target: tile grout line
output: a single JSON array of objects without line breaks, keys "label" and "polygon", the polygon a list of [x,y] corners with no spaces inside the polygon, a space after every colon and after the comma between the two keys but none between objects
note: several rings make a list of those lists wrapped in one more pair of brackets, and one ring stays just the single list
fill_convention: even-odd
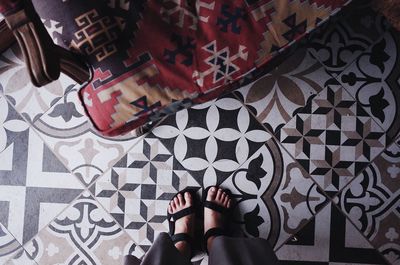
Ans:
[{"label": "tile grout line", "polygon": [[384,257],[382,258],[389,263],[386,263],[390,265],[390,264],[384,255],[376,248],[364,234],[364,233],[359,230],[359,229],[355,224],[342,210],[338,205],[334,203],[334,207],[339,210],[341,214],[343,214],[347,221],[349,221],[357,230],[362,236],[376,252],[378,252],[381,257]]},{"label": "tile grout line", "polygon": [[12,253],[12,255],[8,258],[4,264],[6,264],[11,260],[18,254],[19,254],[21,250],[26,250],[23,247],[23,246],[19,240],[17,239],[16,238],[12,232],[7,229],[5,225],[3,225],[0,221],[0,225],[1,225],[7,230],[8,234],[10,234],[14,239],[15,240],[16,240],[19,245],[19,247],[16,252],[17,253]]},{"label": "tile grout line", "polygon": [[[336,205],[334,198],[339,196],[343,190],[347,187],[371,164],[386,151],[388,146],[385,140],[385,148],[372,160],[361,170],[360,174],[353,176],[352,180],[348,183],[336,193],[334,197],[329,197],[326,193],[314,179],[310,176],[308,172],[307,173],[308,176],[320,189],[330,202]],[[337,78],[349,67],[357,60],[361,57],[362,53],[352,61],[345,67],[341,73],[336,76],[332,75],[320,61],[318,58],[315,58],[307,48],[307,52],[321,64],[323,68],[330,76],[336,80],[343,89],[354,99],[357,104],[359,104],[358,100],[353,97]],[[262,127],[270,133],[269,129],[261,122],[257,118],[249,109],[245,103],[234,93],[232,92],[235,98],[239,100]],[[298,164],[297,160],[293,157],[291,153],[281,144],[280,140],[276,138],[275,134],[272,134],[273,138],[278,142],[280,147],[284,149],[289,156]],[[373,42],[365,51],[369,49],[379,41],[383,38],[383,36],[386,32],[379,37],[377,41]],[[386,131],[376,122],[374,118],[369,115],[369,116],[379,127],[385,134],[386,139]],[[380,251],[376,249],[368,239],[367,240],[370,245],[383,256]],[[339,208],[340,212],[348,219],[350,218]],[[325,86],[320,92],[315,94],[316,97],[318,95],[327,88]],[[315,217],[317,213],[312,217],[306,222],[309,223]],[[294,235],[294,234],[288,238],[285,243],[289,241]],[[305,226],[301,226],[297,231],[297,232],[301,230]],[[358,232],[363,233],[355,226]],[[276,250],[278,251],[283,245],[283,244]],[[296,115],[289,119],[292,120]],[[326,204],[325,205],[323,208],[325,208]]]},{"label": "tile grout line", "polygon": [[[55,220],[62,214],[86,191],[86,189],[83,189],[83,191],[69,203],[65,206],[59,214],[44,226],[40,229],[38,231],[34,236],[25,243],[21,244],[21,245],[23,249],[28,255],[28,257],[32,260],[37,264],[39,264],[29,255],[31,254],[27,251],[26,246],[31,242],[45,229]],[[14,258],[17,255],[13,255],[10,260]]]}]

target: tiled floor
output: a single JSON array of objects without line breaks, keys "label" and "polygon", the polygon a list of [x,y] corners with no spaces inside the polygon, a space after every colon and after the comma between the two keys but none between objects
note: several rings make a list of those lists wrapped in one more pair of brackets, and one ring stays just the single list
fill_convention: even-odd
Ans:
[{"label": "tiled floor", "polygon": [[[32,86],[24,69],[20,51],[15,47],[0,55],[0,264],[48,265],[57,264],[121,264],[122,256],[130,253],[142,258],[160,232],[167,231],[166,206],[176,192],[188,186],[197,188],[200,194],[205,187],[216,184],[230,189],[237,203],[234,210],[234,223],[240,236],[265,238],[270,242],[283,264],[400,264],[400,34],[389,27],[383,18],[374,12],[362,1],[355,1],[357,5],[350,6],[315,33],[311,42],[299,48],[278,67],[254,82],[224,97],[180,112],[167,118],[147,135],[138,138],[131,134],[117,138],[105,138],[92,129],[77,99],[78,87],[64,75],[58,81],[39,89]],[[200,254],[193,259],[194,264],[205,265],[207,258]]]}]

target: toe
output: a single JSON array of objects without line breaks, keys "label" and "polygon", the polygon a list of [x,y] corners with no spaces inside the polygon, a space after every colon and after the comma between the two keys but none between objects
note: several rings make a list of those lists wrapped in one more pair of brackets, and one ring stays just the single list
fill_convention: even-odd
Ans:
[{"label": "toe", "polygon": [[173,199],[170,203],[171,213],[175,212],[176,208],[176,205]]},{"label": "toe", "polygon": [[215,200],[217,192],[217,188],[215,187],[211,187],[208,192],[207,196],[207,200],[210,201],[211,201]]},{"label": "toe", "polygon": [[216,200],[219,201],[220,201],[223,193],[223,190],[222,189],[218,189],[217,195],[216,196]]},{"label": "toe", "polygon": [[230,198],[227,203],[227,207],[228,209],[231,208],[231,207],[232,202]]},{"label": "toe", "polygon": [[180,206],[178,197],[175,197],[173,201],[174,201],[176,208],[178,208]]},{"label": "toe", "polygon": [[179,204],[180,206],[184,206],[185,205],[185,201],[182,194],[178,194],[177,199],[178,197]]},{"label": "toe", "polygon": [[190,193],[189,192],[185,192],[184,194],[184,198],[187,206],[188,204],[188,206],[192,205],[192,198]]},{"label": "toe", "polygon": [[227,207],[229,199],[229,197],[227,196],[225,196],[223,202],[224,207]]},{"label": "toe", "polygon": [[168,209],[167,210],[169,214],[170,214],[174,213],[172,212],[172,208],[171,205],[168,205]]}]

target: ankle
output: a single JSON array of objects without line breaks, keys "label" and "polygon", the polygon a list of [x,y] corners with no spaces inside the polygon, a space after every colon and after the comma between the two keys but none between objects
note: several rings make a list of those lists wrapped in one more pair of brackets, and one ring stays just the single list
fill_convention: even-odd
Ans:
[{"label": "ankle", "polygon": [[207,243],[207,250],[210,251],[214,240],[215,238],[215,236],[212,236],[208,238]]},{"label": "ankle", "polygon": [[190,257],[190,248],[188,243],[184,241],[180,241],[175,244],[175,247],[181,254],[189,259]]}]

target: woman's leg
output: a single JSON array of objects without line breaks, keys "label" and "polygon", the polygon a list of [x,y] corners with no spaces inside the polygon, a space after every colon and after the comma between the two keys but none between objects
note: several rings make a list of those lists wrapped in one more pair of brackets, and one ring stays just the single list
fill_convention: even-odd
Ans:
[{"label": "woman's leg", "polygon": [[[218,236],[216,237],[210,237],[207,242],[207,248],[209,252],[209,265],[217,265],[221,264],[228,265],[272,265],[277,264],[277,259],[272,248],[265,239],[234,238],[223,236]],[[214,228],[224,228],[225,223],[230,220],[224,220],[224,215],[217,211],[204,207],[204,231]],[[207,200],[227,209],[231,208],[231,199],[228,194],[221,189],[214,187],[208,191]]]},{"label": "woman's leg", "polygon": [[[133,257],[132,256],[126,257],[124,265],[172,265],[170,264],[179,265],[191,265],[190,259],[191,257],[191,248],[189,243],[185,241],[179,241],[174,244],[169,234],[165,233],[161,233],[151,247],[141,262]],[[184,195],[178,194],[170,203],[168,210],[169,214],[173,214],[178,212],[193,205],[193,201],[190,193],[186,192]],[[195,219],[194,214],[190,214],[175,221],[175,230],[174,234],[185,233],[193,237],[194,233],[194,223]]]},{"label": "woman's leg", "polygon": [[173,264],[180,265],[191,265],[190,261],[187,257],[183,256],[181,252],[176,248],[170,237],[167,233],[161,233],[151,247],[147,253],[142,262],[133,260],[133,258],[131,262],[127,256],[124,265],[169,265]]},{"label": "woman's leg", "polygon": [[209,249],[209,265],[225,264],[228,265],[275,265],[278,261],[276,256],[272,248],[266,240],[258,238],[235,238],[224,236],[214,238],[211,249]]}]

